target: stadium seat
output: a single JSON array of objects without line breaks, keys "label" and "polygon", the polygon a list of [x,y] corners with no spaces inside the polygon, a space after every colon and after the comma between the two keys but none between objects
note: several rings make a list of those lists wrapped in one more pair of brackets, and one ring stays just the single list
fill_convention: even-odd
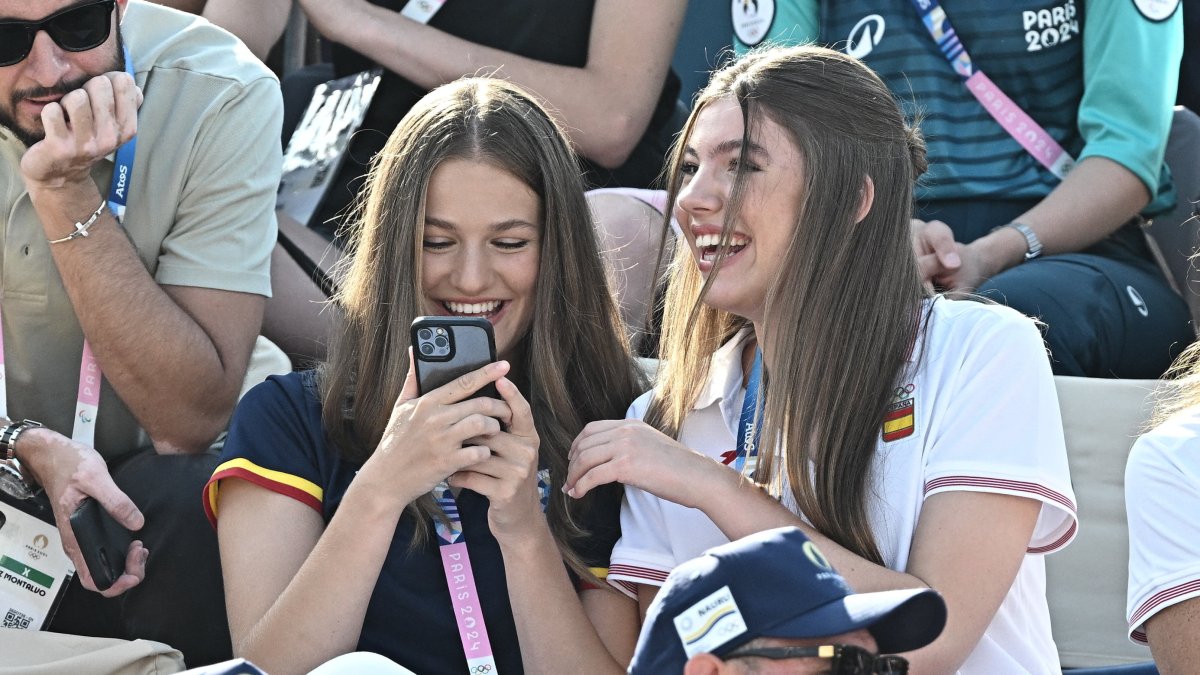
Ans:
[{"label": "stadium seat", "polygon": [[1200,220],[1196,216],[1200,201],[1200,116],[1185,107],[1176,106],[1165,160],[1171,170],[1178,194],[1177,205],[1173,210],[1157,217],[1147,225],[1146,230],[1159,258],[1160,264],[1188,303],[1193,319],[1193,325],[1200,327],[1200,267],[1190,258],[1200,247]]}]

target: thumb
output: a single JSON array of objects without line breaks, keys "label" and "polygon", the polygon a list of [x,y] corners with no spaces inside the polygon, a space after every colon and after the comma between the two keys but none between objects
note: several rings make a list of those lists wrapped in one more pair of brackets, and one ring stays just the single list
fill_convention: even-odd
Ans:
[{"label": "thumb", "polygon": [[411,346],[408,350],[409,362],[409,366],[403,386],[399,398],[398,403],[402,403],[417,398],[420,394],[418,386],[416,370]]}]

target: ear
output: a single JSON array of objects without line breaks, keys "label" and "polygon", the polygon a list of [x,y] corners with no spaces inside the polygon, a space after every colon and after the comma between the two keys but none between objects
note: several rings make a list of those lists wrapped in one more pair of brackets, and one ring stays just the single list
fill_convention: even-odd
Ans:
[{"label": "ear", "polygon": [[705,652],[697,654],[689,659],[684,668],[684,675],[714,675],[722,672],[724,664],[719,658],[710,653]]},{"label": "ear", "polygon": [[858,210],[855,219],[856,224],[861,222],[869,212],[873,203],[874,195],[874,185],[871,177],[868,174],[864,179],[860,192],[861,197]]}]

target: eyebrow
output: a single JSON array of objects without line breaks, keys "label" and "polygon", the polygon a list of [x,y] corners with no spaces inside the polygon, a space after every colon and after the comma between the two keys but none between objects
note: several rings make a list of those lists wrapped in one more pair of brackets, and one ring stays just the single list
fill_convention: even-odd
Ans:
[{"label": "eyebrow", "polygon": [[[726,154],[741,149],[743,145],[743,141],[739,138],[726,140],[716,145],[709,154],[710,157]],[[752,155],[769,156],[769,154],[765,148],[751,141],[746,147],[747,153]],[[685,146],[685,153],[697,156],[700,155],[691,145]]]},{"label": "eyebrow", "polygon": [[[537,225],[521,219],[510,219],[489,225],[489,229],[496,232],[504,232],[512,230],[525,228],[538,229]],[[456,231],[457,229],[453,223],[432,217],[426,217],[426,227],[431,226],[451,231]]]}]

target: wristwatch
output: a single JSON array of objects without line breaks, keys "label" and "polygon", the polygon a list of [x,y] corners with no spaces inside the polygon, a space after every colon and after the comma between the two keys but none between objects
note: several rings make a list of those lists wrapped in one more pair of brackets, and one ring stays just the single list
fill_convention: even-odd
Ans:
[{"label": "wristwatch", "polygon": [[5,461],[11,462],[15,460],[15,445],[20,435],[28,429],[44,427],[41,423],[28,419],[24,419],[17,422],[11,422],[2,428],[0,428],[0,455],[2,455]]},{"label": "wristwatch", "polygon": [[1041,255],[1043,250],[1043,246],[1038,238],[1031,228],[1023,223],[1015,221],[1000,227],[1009,227],[1015,229],[1025,238],[1027,246],[1027,250],[1024,255],[1024,261],[1033,260]]}]

